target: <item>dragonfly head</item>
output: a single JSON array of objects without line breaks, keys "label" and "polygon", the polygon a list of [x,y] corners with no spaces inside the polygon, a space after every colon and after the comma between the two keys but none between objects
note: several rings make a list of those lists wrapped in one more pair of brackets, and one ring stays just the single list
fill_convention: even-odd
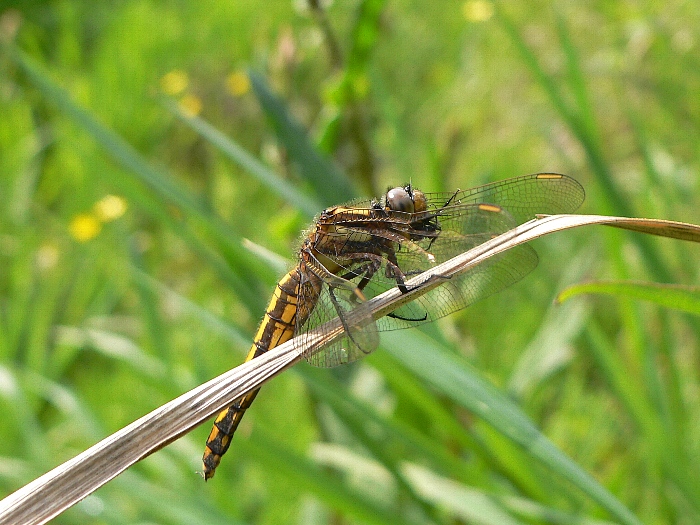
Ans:
[{"label": "dragonfly head", "polygon": [[410,184],[404,187],[398,187],[388,190],[385,196],[385,209],[389,211],[397,211],[411,213],[421,212],[427,210],[427,201],[424,193],[414,188]]}]

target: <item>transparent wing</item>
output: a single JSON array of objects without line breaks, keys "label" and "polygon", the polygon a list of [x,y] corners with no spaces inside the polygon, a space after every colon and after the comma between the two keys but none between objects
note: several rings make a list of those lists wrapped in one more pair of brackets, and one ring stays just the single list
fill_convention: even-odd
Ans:
[{"label": "transparent wing", "polygon": [[[396,310],[391,314],[377,321],[378,331],[401,329],[432,321],[464,308],[480,300],[504,289],[523,278],[537,266],[538,260],[536,252],[527,245],[521,245],[490,259],[464,274],[448,279],[436,289]],[[504,209],[490,205],[459,205],[454,208],[448,222],[456,229],[445,228],[435,237],[431,234],[401,245],[395,253],[397,262],[405,280],[418,274],[454,256],[467,251],[515,227],[516,223]],[[398,285],[395,271],[388,258],[383,258],[381,266],[363,290],[368,299]]]},{"label": "transparent wing", "polygon": [[377,331],[401,329],[432,321],[466,307],[519,281],[536,267],[538,259],[534,250],[526,245],[519,246],[491,259],[460,276],[447,279],[441,286],[375,322],[359,297],[358,288],[369,299],[393,287],[401,287],[406,280],[438,264],[485,242],[537,214],[571,213],[579,207],[585,196],[583,189],[575,180],[559,174],[535,174],[501,181],[459,192],[426,194],[429,210],[419,213],[383,211],[372,214],[367,211],[368,202],[354,203],[356,207],[342,207],[337,214],[325,218],[324,226],[333,226],[328,240],[320,239],[315,247],[329,260],[332,272],[319,263],[314,272],[319,284],[317,292],[300,297],[300,304],[314,305],[306,316],[301,315],[297,331],[303,334],[339,315],[347,333],[343,339],[307,359],[316,366],[333,366],[352,361],[372,351],[378,344]]},{"label": "transparent wing", "polygon": [[486,203],[498,205],[508,211],[519,224],[533,218],[538,214],[548,214],[571,213],[578,209],[585,199],[585,192],[583,188],[576,180],[564,175],[549,173],[539,173],[512,178],[453,193],[448,192],[438,193],[425,193],[426,197],[433,208],[441,208],[447,202],[467,204]]},{"label": "transparent wing", "polygon": [[488,260],[457,277],[447,279],[438,287],[377,321],[378,330],[383,331],[410,328],[426,322],[430,322],[467,307],[482,299],[501,291],[522,279],[537,266],[538,260],[536,252],[527,245],[521,245]]},{"label": "transparent wing", "polygon": [[317,267],[306,266],[298,299],[296,328],[295,335],[301,336],[302,344],[305,340],[304,335],[337,317],[339,318],[344,330],[343,336],[335,342],[325,346],[321,351],[315,352],[306,351],[305,359],[312,365],[322,367],[332,367],[351,362],[372,352],[378,345],[377,327],[369,310],[358,292],[357,285],[341,277],[331,274],[323,266]]}]

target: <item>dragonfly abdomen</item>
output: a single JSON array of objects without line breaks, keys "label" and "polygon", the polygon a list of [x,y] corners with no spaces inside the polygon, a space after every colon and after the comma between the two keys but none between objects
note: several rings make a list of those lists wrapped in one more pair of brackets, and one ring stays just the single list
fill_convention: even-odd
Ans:
[{"label": "dragonfly abdomen", "polygon": [[[291,339],[294,334],[297,321],[297,307],[301,278],[301,268],[299,265],[283,277],[278,283],[245,361],[251,360]],[[254,400],[259,390],[259,388],[238,399],[230,406],[217,416],[207,441],[203,458],[203,477],[207,480],[214,476],[215,470],[219,464],[222,457],[228,449],[233,435],[238,427],[243,416]]]}]

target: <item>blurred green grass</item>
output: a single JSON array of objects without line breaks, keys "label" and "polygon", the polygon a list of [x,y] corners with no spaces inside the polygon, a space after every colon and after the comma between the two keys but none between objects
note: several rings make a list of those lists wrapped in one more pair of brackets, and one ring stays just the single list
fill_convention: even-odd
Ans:
[{"label": "blurred green grass", "polygon": [[[389,185],[408,181],[428,191],[447,190],[537,171],[560,171],[580,179],[589,194],[584,211],[670,218],[698,223],[699,13],[686,2],[609,4],[451,2],[432,12],[410,2],[338,2],[323,12],[299,8],[303,2],[256,3],[132,2],[98,5],[82,1],[34,2],[0,13],[3,40],[11,36],[34,75],[4,48],[0,57],[0,287],[0,485],[6,494],[176,395],[240,362],[278,275],[277,259],[250,252],[244,239],[290,259],[311,211],[357,195],[378,195]],[[697,246],[617,232],[591,230],[565,233],[537,244],[541,265],[526,281],[428,329],[428,336],[413,330],[384,337],[384,347],[364,362],[329,372],[303,366],[265,385],[213,481],[205,484],[195,475],[209,428],[203,427],[147,459],[55,521],[59,523],[383,523],[387,522],[568,523],[599,519],[619,520],[506,436],[448,394],[400,352],[411,346],[445,352],[456,371],[495,384],[523,409],[542,432],[644,523],[699,522],[698,338],[696,322],[688,316],[622,298],[575,298],[556,308],[550,301],[568,284],[595,277],[697,284]],[[237,147],[227,149],[162,102],[164,95],[220,132]],[[241,150],[262,162],[242,167]],[[116,202],[126,205],[123,215],[109,214]]]}]

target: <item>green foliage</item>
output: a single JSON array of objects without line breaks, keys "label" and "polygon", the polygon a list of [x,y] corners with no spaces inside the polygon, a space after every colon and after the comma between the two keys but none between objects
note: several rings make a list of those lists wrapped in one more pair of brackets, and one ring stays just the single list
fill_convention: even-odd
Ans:
[{"label": "green foliage", "polygon": [[652,302],[665,308],[675,309],[696,315],[700,315],[700,290],[696,287],[691,287],[679,285],[668,285],[652,283],[626,282],[593,282],[574,285],[561,292],[556,299],[561,302],[568,300],[581,294],[602,294],[648,301]]},{"label": "green foliage", "polygon": [[[412,3],[369,0],[301,8],[302,2],[257,3],[131,2],[100,4],[73,0],[29,3],[0,13],[0,300],[0,485],[5,495],[159,405],[240,362],[275,283],[280,256],[289,260],[312,213],[356,195],[377,196],[389,185],[409,181],[427,191],[449,190],[537,171],[563,172],[578,178],[588,190],[587,212],[659,217],[698,223],[699,14],[692,4],[674,1],[630,4],[460,1],[432,10]],[[579,280],[602,279],[697,284],[698,246],[616,231],[582,230],[537,242],[541,267],[519,285],[430,327],[387,335],[382,348],[363,362],[330,371],[301,366],[265,385],[211,483],[195,475],[209,428],[200,428],[145,460],[57,519],[56,523],[490,523],[697,523],[700,519],[698,371],[698,327],[694,319],[663,307],[697,312],[697,295],[674,288],[617,285],[610,296],[571,297],[562,307],[549,305],[558,292]]]}]

